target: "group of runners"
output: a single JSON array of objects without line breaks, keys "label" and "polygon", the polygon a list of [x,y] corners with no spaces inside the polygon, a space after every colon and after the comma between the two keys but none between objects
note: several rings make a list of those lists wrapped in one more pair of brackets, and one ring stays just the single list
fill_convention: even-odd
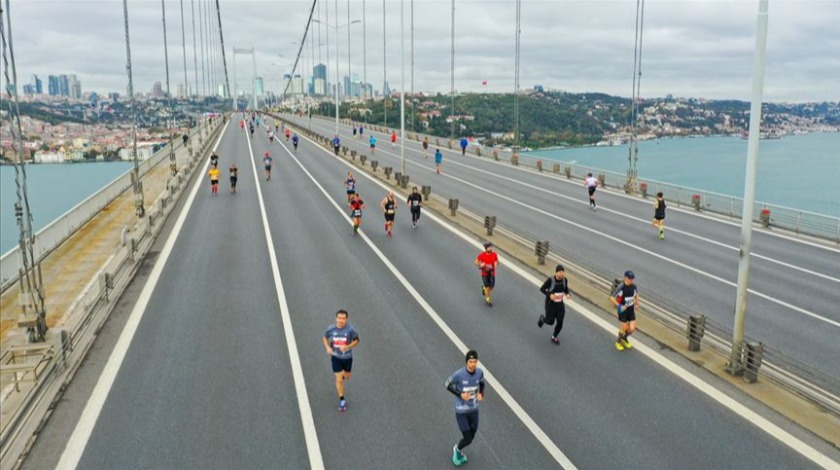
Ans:
[{"label": "group of runners", "polygon": [[[352,171],[348,171],[347,175],[343,182],[345,186],[347,200],[350,210],[350,215],[353,225],[353,235],[357,235],[362,223],[363,208],[365,210],[365,204],[357,190],[357,181],[353,175]],[[385,221],[384,224],[385,233],[390,239],[393,235],[394,225],[398,204],[395,193],[390,190],[380,202],[380,207],[383,213]],[[416,228],[420,217],[423,204],[422,196],[419,192],[418,188],[414,186],[411,193],[407,196],[406,203],[410,210],[412,227]]]},{"label": "group of runners", "polygon": [[[219,157],[214,150],[210,157],[210,168],[208,172],[208,176],[211,184],[211,194],[215,196],[218,194],[218,188],[222,173],[219,167]],[[238,179],[238,169],[235,164],[232,163],[228,169],[230,181],[230,194],[236,194],[236,187]]]},{"label": "group of runners", "polygon": [[[664,241],[665,235],[665,214],[667,205],[664,199],[664,195],[661,191],[656,194],[653,204],[654,214],[650,224],[657,229],[658,233],[657,238]],[[591,172],[585,177],[583,185],[587,188],[589,199],[589,205],[592,210],[597,210],[597,205],[595,199],[595,193],[600,183],[598,178],[595,178]]]}]

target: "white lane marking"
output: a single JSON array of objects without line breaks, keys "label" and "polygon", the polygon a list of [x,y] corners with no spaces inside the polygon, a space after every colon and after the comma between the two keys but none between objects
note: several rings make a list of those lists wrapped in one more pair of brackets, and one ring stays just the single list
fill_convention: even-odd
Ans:
[{"label": "white lane marking", "polygon": [[[500,397],[546,450],[563,468],[570,470],[577,469],[568,458],[502,385],[489,370],[486,365],[482,365],[488,382]],[[444,333],[462,353],[466,353],[469,349],[466,345],[445,322],[433,308],[369,238],[364,231],[360,231],[359,235],[389,270]],[[347,223],[351,223],[346,216],[346,214],[325,189],[303,165],[297,157],[281,142],[283,148],[301,169],[318,188]]]},{"label": "white lane marking", "polygon": [[[762,229],[761,225],[755,224],[757,231],[763,234],[813,247],[830,251],[836,253],[840,253],[838,249],[828,245],[822,244],[780,233]],[[485,160],[481,159],[476,161],[510,169],[546,178],[566,184],[573,185],[578,185],[566,179],[548,173],[538,172],[529,168],[518,166],[513,166],[490,160]],[[718,216],[713,216],[692,211],[686,210],[678,207],[669,209],[671,210],[678,211],[684,214],[701,218],[738,228],[741,226],[740,222],[735,222],[727,220]],[[638,203],[644,202],[635,197],[621,193],[612,191],[608,194]],[[441,147],[441,150],[458,156],[462,156],[456,150],[452,150],[447,147]],[[422,151],[415,148],[406,147],[418,154]],[[328,132],[333,132],[322,126],[317,126]],[[467,166],[467,168],[479,170],[478,168]],[[502,176],[491,172],[491,175]],[[386,137],[390,134],[381,134]],[[555,162],[564,163],[561,160]],[[373,133],[378,131],[370,131]]]},{"label": "white lane marking", "polygon": [[259,176],[251,144],[251,138],[246,135],[257,193],[262,221],[267,243],[273,278],[289,355],[292,369],[295,391],[297,395],[300,415],[310,464],[311,469],[324,469],[324,464],[307,390],[291,321],[288,303],[280,273],[272,235],[269,225]]},{"label": "white lane marking", "polygon": [[[808,459],[825,468],[838,468],[838,463],[788,432],[732,398],[643,343],[637,339],[634,343],[634,348],[702,393],[706,395]],[[612,336],[618,329],[599,315],[573,300],[568,300],[568,306]],[[479,251],[484,248],[479,242],[428,210],[424,216],[429,218]],[[542,286],[542,281],[518,266],[515,262],[500,256],[500,262],[516,274],[537,287]],[[386,190],[391,189],[365,172],[360,172],[362,176]],[[316,147],[352,169],[350,164],[315,144]],[[403,278],[402,282],[409,288],[410,284]],[[371,245],[378,254],[377,249]]]},{"label": "white lane marking", "polygon": [[[133,308],[121,334],[70,437],[60,458],[56,468],[62,470],[71,470],[76,468],[83,454],[104,405],[150,300],[191,208],[209,165],[209,158],[205,163],[199,175],[177,220]],[[228,127],[228,121],[215,143],[213,151],[217,148]]]},{"label": "white lane marking", "polygon": [[[522,202],[518,200],[487,189],[463,179],[444,173],[440,175],[454,180],[478,190],[554,219],[628,247],[708,278],[722,283],[731,287],[737,287],[736,283],[719,277],[707,272],[636,245],[621,239],[551,213]],[[840,328],[840,322],[825,317],[776,298],[749,288],[749,293],[825,323]],[[435,170],[414,162],[408,162],[422,169],[431,172]],[[383,150],[384,154],[388,152]]]}]

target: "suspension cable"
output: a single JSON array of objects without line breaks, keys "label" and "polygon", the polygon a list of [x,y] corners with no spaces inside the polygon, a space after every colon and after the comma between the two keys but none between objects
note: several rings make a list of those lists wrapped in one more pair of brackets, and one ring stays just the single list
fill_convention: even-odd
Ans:
[{"label": "suspension cable", "polygon": [[644,12],[644,0],[637,0],[636,7],[636,18],[634,44],[634,59],[633,82],[631,110],[631,123],[630,142],[628,152],[628,164],[627,179],[625,189],[628,192],[634,192],[637,179],[638,148],[637,144],[638,136],[638,123],[641,75],[642,44]]},{"label": "suspension cable", "polygon": [[[234,99],[230,90],[230,85],[227,65],[225,51],[221,18],[220,8],[218,0],[216,0],[216,9],[218,21],[218,25],[220,45],[222,60],[223,69],[224,73],[226,94],[232,99]],[[235,100],[234,103],[234,111],[235,109]]]},{"label": "suspension cable", "polygon": [[[313,0],[306,26],[301,40],[299,43],[299,48],[291,72],[293,78],[297,68],[311,26],[315,8],[317,4],[317,0]],[[281,101],[283,101],[291,84],[292,80],[288,80],[281,96]],[[337,30],[335,34],[338,34]]]},{"label": "suspension cable", "polygon": [[167,106],[170,117],[169,115],[166,124],[168,131],[168,140],[170,167],[171,174],[174,176],[177,172],[177,168],[174,150],[171,122],[170,119],[174,118],[174,114],[172,106],[172,97],[170,89],[170,78],[168,58],[168,50],[167,33],[165,13],[165,0],[161,0],[163,33],[164,41],[164,52],[165,60],[166,82]]},{"label": "suspension cable", "polygon": [[139,165],[137,147],[137,106],[134,93],[132,67],[130,48],[130,40],[128,10],[127,0],[123,0],[125,34],[126,54],[126,70],[128,78],[128,91],[132,112],[133,158],[134,167],[132,179],[132,184],[135,200],[135,212],[138,218],[144,217],[145,213],[142,184],[140,178]]}]

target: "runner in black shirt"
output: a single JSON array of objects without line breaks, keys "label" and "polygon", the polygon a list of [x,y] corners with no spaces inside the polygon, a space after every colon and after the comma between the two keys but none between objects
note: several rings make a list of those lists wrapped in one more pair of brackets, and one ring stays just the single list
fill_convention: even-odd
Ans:
[{"label": "runner in black shirt", "polygon": [[638,294],[636,285],[634,284],[635,276],[634,272],[629,270],[624,273],[624,281],[615,291],[610,299],[611,303],[617,308],[618,316],[620,323],[620,327],[615,346],[619,351],[632,348],[631,344],[628,337],[635,331],[636,322],[635,311],[639,304],[640,299]]},{"label": "runner in black shirt", "polygon": [[545,315],[541,315],[538,320],[538,325],[541,329],[544,323],[555,325],[551,340],[554,344],[559,344],[558,336],[563,327],[565,312],[565,300],[571,298],[571,294],[568,287],[568,281],[565,277],[565,270],[563,265],[557,264],[554,275],[548,278],[540,288],[540,292],[545,296]]},{"label": "runner in black shirt", "polygon": [[654,217],[652,221],[652,225],[658,228],[659,232],[658,235],[658,239],[663,240],[665,237],[664,233],[665,219],[665,212],[666,206],[662,192],[658,192],[654,204],[654,208],[655,212]]},{"label": "runner in black shirt", "polygon": [[410,209],[412,220],[413,229],[416,228],[418,221],[420,217],[422,204],[422,196],[420,195],[416,186],[412,187],[412,193],[408,197],[406,202]]}]

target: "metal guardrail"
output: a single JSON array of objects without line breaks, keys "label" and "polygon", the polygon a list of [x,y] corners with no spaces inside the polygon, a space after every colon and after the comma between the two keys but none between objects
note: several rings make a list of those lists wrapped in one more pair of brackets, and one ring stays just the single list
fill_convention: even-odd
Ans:
[{"label": "metal guardrail", "polygon": [[[827,410],[836,416],[840,416],[840,379],[817,368],[791,357],[780,350],[749,336],[744,338],[745,345],[760,345],[764,348],[760,364],[753,372],[757,378],[765,379]],[[695,342],[725,359],[730,359],[732,330],[703,315],[650,290],[645,292],[644,313],[665,327],[686,337],[687,342]],[[546,257],[563,264],[571,271],[593,285],[603,288],[605,296],[609,296],[613,285],[615,273],[608,273],[569,250],[558,251],[552,248]],[[512,228],[497,220],[495,230],[499,233],[512,239],[532,250],[541,238],[527,232],[520,227]],[[479,224],[483,224],[485,218],[462,206],[458,210],[458,214],[472,219]],[[692,326],[692,318],[703,318],[704,326],[702,330]],[[432,195],[445,205],[447,200],[438,195]],[[746,356],[748,352],[746,346],[742,353]]]},{"label": "metal guardrail", "polygon": [[[559,176],[583,181],[589,172],[601,180],[602,185],[624,191],[628,179],[625,174],[560,161],[549,158],[542,158],[521,152],[516,159],[510,149],[495,148],[470,145],[467,150],[468,155],[509,163],[513,165],[531,168],[544,173],[552,173]],[[753,221],[769,228],[779,228],[803,235],[807,235],[840,243],[840,217],[832,216],[764,202],[756,201],[753,210]],[[638,178],[639,187],[634,193],[644,198],[661,191],[669,203],[730,217],[741,220],[743,202],[742,198],[680,185],[650,179]],[[449,139],[418,133],[408,132],[407,136],[412,140],[420,141],[427,136],[433,144],[439,141],[441,146],[456,150],[460,148],[456,140],[452,145],[448,145]],[[371,129],[378,132],[390,133],[393,129],[375,125],[367,125]],[[343,119],[342,123],[351,125],[360,123]],[[642,183],[647,185],[646,192],[641,189]],[[699,196],[699,205],[695,201],[695,196]]]},{"label": "metal guardrail", "polygon": [[220,119],[210,128],[205,127],[206,134],[196,139],[201,141],[186,165],[180,167],[177,175],[170,177],[167,187],[147,212],[146,216],[136,224],[136,229],[131,233],[139,233],[138,237],[128,239],[125,245],[119,247],[77,298],[68,312],[65,321],[66,329],[50,329],[51,340],[56,342],[55,353],[34,383],[20,387],[20,391],[5,390],[10,393],[2,402],[2,407],[15,407],[11,410],[4,410],[5,418],[0,429],[0,468],[14,469],[19,467],[43,419],[48,416],[67,383],[71,380],[93,342],[99,329],[107,318],[123,291],[128,285],[163,226],[163,222],[176,206],[175,202],[184,192],[194,170],[204,164],[204,157],[212,148],[213,140],[224,126],[226,119]]},{"label": "metal guardrail", "polygon": [[[79,229],[127,190],[131,189],[131,178],[133,169],[126,172],[98,191],[85,199],[54,220],[35,234],[35,259],[40,262],[50,253]],[[0,257],[0,294],[17,281],[18,271],[22,268],[19,253],[19,246],[15,246]],[[169,148],[167,144],[149,158],[139,163],[141,177],[169,158]],[[185,146],[180,139],[174,141],[174,152]],[[208,123],[204,123],[190,134],[197,134],[205,130]]]}]

